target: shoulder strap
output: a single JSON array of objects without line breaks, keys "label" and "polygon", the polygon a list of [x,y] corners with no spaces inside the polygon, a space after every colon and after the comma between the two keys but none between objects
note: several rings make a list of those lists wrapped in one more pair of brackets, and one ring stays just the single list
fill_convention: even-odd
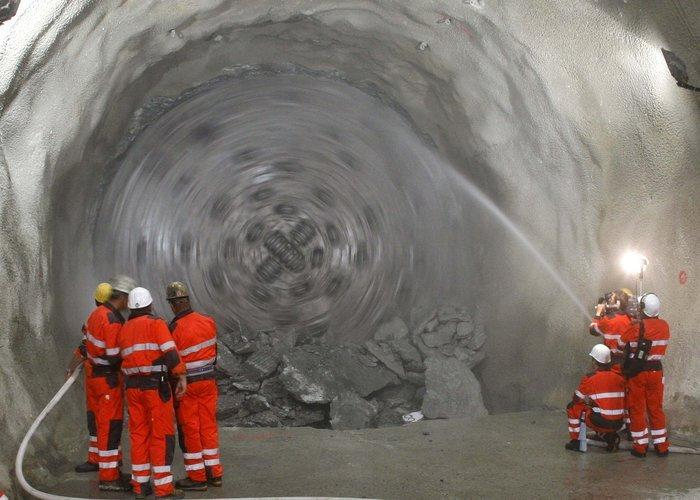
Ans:
[{"label": "shoulder strap", "polygon": [[644,339],[645,328],[644,325],[644,319],[642,318],[640,318],[639,337],[638,342],[641,343]]}]

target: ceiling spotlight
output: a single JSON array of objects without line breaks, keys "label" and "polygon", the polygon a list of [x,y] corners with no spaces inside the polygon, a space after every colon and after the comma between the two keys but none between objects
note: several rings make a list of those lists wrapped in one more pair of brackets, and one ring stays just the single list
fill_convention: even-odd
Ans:
[{"label": "ceiling spotlight", "polygon": [[661,50],[663,54],[672,77],[675,79],[678,86],[684,88],[695,91],[700,91],[700,87],[691,86],[688,82],[689,79],[685,63],[675,54],[662,48]]}]

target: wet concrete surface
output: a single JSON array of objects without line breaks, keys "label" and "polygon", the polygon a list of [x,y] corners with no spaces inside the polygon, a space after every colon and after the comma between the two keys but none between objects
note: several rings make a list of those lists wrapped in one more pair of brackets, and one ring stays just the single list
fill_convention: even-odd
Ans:
[{"label": "wet concrete surface", "polygon": [[[627,452],[607,453],[596,448],[586,454],[566,451],[563,446],[568,439],[564,411],[532,411],[488,416],[471,423],[460,420],[424,421],[400,427],[354,431],[336,431],[307,428],[241,429],[222,429],[221,449],[225,470],[224,488],[202,493],[188,493],[188,498],[307,496],[361,497],[395,499],[461,498],[643,498],[678,497],[697,498],[700,493],[700,456],[674,455],[661,459],[650,453],[646,459],[636,459]],[[94,498],[119,498],[99,493],[94,476],[80,476],[70,473],[50,490],[54,493]],[[182,476],[182,458],[178,450],[175,460],[176,477]]]}]

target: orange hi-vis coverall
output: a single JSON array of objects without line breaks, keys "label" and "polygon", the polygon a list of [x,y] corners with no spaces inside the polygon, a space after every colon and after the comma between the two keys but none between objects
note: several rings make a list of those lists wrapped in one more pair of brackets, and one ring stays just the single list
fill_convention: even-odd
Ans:
[{"label": "orange hi-vis coverall", "polygon": [[[645,453],[649,442],[649,429],[651,429],[651,440],[657,451],[666,452],[669,447],[665,414],[663,410],[664,380],[662,361],[665,356],[670,337],[669,327],[666,321],[658,318],[643,318],[644,332],[643,339],[651,340],[651,347],[644,367],[641,372],[627,380],[627,401],[631,421],[630,426],[634,449],[638,452]],[[622,336],[620,343],[620,349],[630,346],[630,355],[633,356],[638,346],[640,326],[639,322],[634,322]]]},{"label": "orange hi-vis coverall", "polygon": [[603,342],[611,351],[614,370],[621,372],[621,365],[624,356],[619,344],[622,334],[631,326],[631,320],[629,316],[622,312],[618,311],[613,314],[608,314],[601,317],[594,318],[591,324],[591,333],[603,337]]},{"label": "orange hi-vis coverall", "polygon": [[213,318],[188,310],[177,314],[169,326],[182,360],[187,367],[187,392],[176,404],[176,411],[179,435],[179,442],[183,453],[187,475],[192,481],[203,482],[210,478],[222,478],[223,470],[220,460],[216,414],[218,390],[215,378],[215,364],[217,353],[216,337],[217,329]]},{"label": "orange hi-vis coverall", "polygon": [[85,381],[88,429],[90,433],[90,441],[88,461],[99,464],[99,481],[114,481],[119,479],[119,463],[122,457],[120,445],[123,426],[123,391],[119,369],[120,362],[118,339],[124,323],[124,317],[108,302],[95,308],[88,318],[84,326],[84,352],[87,360],[85,364],[86,376]]},{"label": "orange hi-vis coverall", "polygon": [[132,313],[122,330],[119,344],[122,361],[121,369],[125,377],[126,394],[129,416],[129,429],[131,441],[132,483],[136,494],[142,493],[142,484],[149,482],[152,474],[155,496],[164,496],[173,492],[174,488],[171,471],[175,442],[173,397],[168,378],[168,372],[173,375],[184,375],[186,366],[181,362],[173,339],[164,321],[147,313]]},{"label": "orange hi-vis coverall", "polygon": [[[625,408],[625,385],[624,378],[618,373],[610,369],[599,369],[595,372],[583,377],[567,408],[567,412],[569,425],[568,429],[571,440],[579,440],[580,418],[583,412],[587,427],[596,432],[603,434],[617,431],[622,427]],[[595,406],[590,406],[584,402],[588,397]]]}]

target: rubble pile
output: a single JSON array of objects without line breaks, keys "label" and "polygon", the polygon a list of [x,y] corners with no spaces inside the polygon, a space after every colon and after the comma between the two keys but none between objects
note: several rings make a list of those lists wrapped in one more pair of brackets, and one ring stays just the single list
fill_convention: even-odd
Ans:
[{"label": "rubble pile", "polygon": [[485,340],[483,325],[465,310],[453,307],[442,307],[432,312],[411,331],[401,318],[395,318],[379,327],[373,338],[362,345],[334,345],[324,343],[322,338],[298,336],[293,332],[274,331],[254,332],[243,329],[220,337],[218,344],[217,378],[220,390],[218,417],[222,426],[248,427],[310,426],[339,429],[353,429],[404,424],[403,416],[420,409],[427,418],[453,418],[485,415],[479,382],[470,370],[485,358],[483,348]]}]

